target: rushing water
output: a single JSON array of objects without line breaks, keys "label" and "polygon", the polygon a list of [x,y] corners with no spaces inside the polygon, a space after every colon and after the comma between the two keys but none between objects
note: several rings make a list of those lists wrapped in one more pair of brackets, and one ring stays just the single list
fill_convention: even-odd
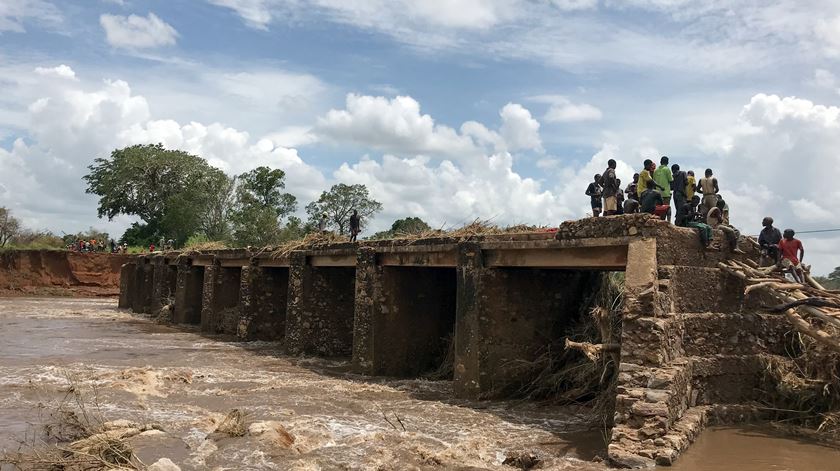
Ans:
[{"label": "rushing water", "polygon": [[[370,378],[348,374],[346,362],[282,356],[279,344],[267,342],[234,343],[216,341],[193,332],[161,326],[115,308],[114,300],[38,299],[0,299],[0,449],[12,450],[48,420],[48,411],[68,396],[68,387],[85,392],[91,411],[109,420],[126,419],[139,423],[158,423],[166,433],[138,439],[131,443],[140,459],[147,464],[166,456],[183,469],[513,469],[503,463],[510,456],[533,456],[541,461],[541,469],[605,470],[605,466],[591,459],[604,452],[602,433],[588,424],[586,411],[507,402],[482,403],[451,400],[451,382]],[[760,470],[840,470],[840,451],[766,434],[762,428],[746,429],[716,429],[707,431],[672,469],[686,471],[719,469]],[[244,411],[252,432],[242,437],[224,438],[210,435],[227,413],[234,408]],[[278,434],[259,433],[268,429],[287,431],[294,441],[278,439]]]}]

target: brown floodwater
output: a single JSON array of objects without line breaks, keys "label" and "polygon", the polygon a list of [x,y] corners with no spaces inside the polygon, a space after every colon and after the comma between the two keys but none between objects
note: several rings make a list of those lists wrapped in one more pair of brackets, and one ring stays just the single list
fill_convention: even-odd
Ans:
[{"label": "brown floodwater", "polygon": [[[146,465],[166,456],[183,469],[279,469],[302,470],[361,469],[514,469],[504,463],[511,456],[532,456],[541,461],[541,469],[602,470],[606,467],[592,459],[604,453],[603,433],[586,410],[518,402],[475,402],[452,400],[451,382],[370,378],[349,374],[347,360],[285,357],[278,342],[223,342],[192,331],[162,326],[117,308],[115,299],[0,299],[0,450],[15,450],[52,420],[49,412],[68,397],[69,388],[83,392],[90,414],[108,420],[124,419],[145,424],[156,423],[166,432],[133,437],[131,445]],[[720,470],[840,470],[840,451],[772,434],[768,428],[748,428],[718,428],[707,431],[672,469],[682,471]],[[243,411],[250,431],[241,437],[221,437],[212,433],[232,408]],[[292,440],[277,433],[286,431]]]}]

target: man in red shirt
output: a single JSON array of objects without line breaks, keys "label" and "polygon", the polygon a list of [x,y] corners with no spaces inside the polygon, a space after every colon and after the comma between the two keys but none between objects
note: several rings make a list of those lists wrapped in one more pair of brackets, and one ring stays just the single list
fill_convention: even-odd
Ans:
[{"label": "man in red shirt", "polygon": [[781,258],[781,266],[789,270],[796,282],[804,283],[804,274],[801,267],[801,262],[804,257],[804,248],[802,244],[798,239],[794,238],[795,232],[791,229],[786,229],[783,234],[783,238],[778,245]]}]

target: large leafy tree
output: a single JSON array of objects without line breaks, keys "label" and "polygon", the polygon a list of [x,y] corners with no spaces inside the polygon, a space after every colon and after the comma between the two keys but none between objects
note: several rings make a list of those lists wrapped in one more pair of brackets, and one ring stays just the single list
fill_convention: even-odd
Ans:
[{"label": "large leafy tree", "polygon": [[331,190],[323,192],[317,200],[307,205],[306,210],[309,217],[309,222],[316,225],[322,214],[326,214],[330,227],[336,230],[340,234],[346,234],[349,230],[349,219],[355,209],[364,221],[383,209],[382,205],[371,198],[365,185],[361,184],[348,185],[344,184],[332,185]]},{"label": "large leafy tree", "polygon": [[263,246],[275,243],[284,237],[284,233],[281,229],[281,221],[295,211],[297,207],[297,202],[294,196],[283,191],[285,187],[285,173],[281,170],[262,166],[240,175],[237,180],[235,211],[232,216],[234,228],[234,237],[237,243],[243,245],[256,245]]},{"label": "large leafy tree", "polygon": [[200,229],[208,208],[219,187],[228,177],[220,170],[211,166],[202,158],[182,151],[165,149],[162,144],[132,146],[112,151],[110,158],[97,158],[89,168],[90,173],[83,177],[88,184],[87,193],[99,195],[98,215],[110,219],[120,214],[138,216],[145,223],[133,231],[134,235],[142,235],[154,241],[157,237],[174,238],[182,243],[190,235]]}]

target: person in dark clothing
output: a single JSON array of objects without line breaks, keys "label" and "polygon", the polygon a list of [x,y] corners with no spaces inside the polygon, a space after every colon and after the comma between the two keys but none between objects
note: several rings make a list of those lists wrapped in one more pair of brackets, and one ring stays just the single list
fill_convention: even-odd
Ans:
[{"label": "person in dark clothing", "polygon": [[661,193],[651,188],[648,188],[642,193],[640,203],[640,212],[646,213],[655,214],[657,210],[657,206],[663,206],[663,199]]},{"label": "person in dark clothing", "polygon": [[639,203],[636,199],[632,199],[628,197],[625,201],[623,206],[624,214],[633,214],[639,212]]},{"label": "person in dark clothing", "polygon": [[625,199],[623,190],[621,188],[621,179],[616,179],[617,190],[615,195],[616,199],[616,208],[617,206],[616,214],[621,215],[625,213],[623,208]]},{"label": "person in dark clothing", "polygon": [[615,171],[616,167],[616,161],[613,159],[608,159],[608,166],[602,175],[600,182],[603,189],[603,197],[604,203],[603,208],[604,212],[604,216],[608,216],[616,214],[618,207],[617,205],[616,194],[619,190],[619,186]]},{"label": "person in dark clothing", "polygon": [[602,189],[600,185],[602,177],[599,173],[594,176],[594,182],[590,183],[585,193],[591,199],[592,217],[599,217],[602,209]]},{"label": "person in dark clothing", "polygon": [[673,177],[672,184],[672,195],[674,204],[678,212],[688,202],[686,193],[687,179],[687,175],[685,171],[680,170],[680,166],[678,164],[674,164],[671,168]]},{"label": "person in dark clothing", "polygon": [[357,236],[360,232],[360,218],[358,214],[357,210],[353,210],[353,214],[351,215],[349,223],[351,236],[350,239],[351,242],[356,242]]},{"label": "person in dark clothing", "polygon": [[678,209],[675,220],[675,224],[682,227],[697,229],[703,247],[708,247],[712,240],[713,236],[712,228],[707,224],[702,221],[702,216],[697,210],[700,200],[699,196],[694,196],[691,201],[685,203],[682,207]]},{"label": "person in dark clothing", "polygon": [[635,173],[633,176],[633,180],[631,184],[628,185],[625,191],[628,199],[634,200],[638,202],[638,196],[637,192],[638,188],[637,188],[639,177],[639,173]]},{"label": "person in dark clothing", "polygon": [[758,242],[761,250],[762,260],[762,266],[768,265],[767,259],[774,264],[779,264],[779,250],[778,245],[782,238],[781,231],[773,226],[774,221],[772,217],[765,217],[762,222],[763,228],[759,235]]}]

